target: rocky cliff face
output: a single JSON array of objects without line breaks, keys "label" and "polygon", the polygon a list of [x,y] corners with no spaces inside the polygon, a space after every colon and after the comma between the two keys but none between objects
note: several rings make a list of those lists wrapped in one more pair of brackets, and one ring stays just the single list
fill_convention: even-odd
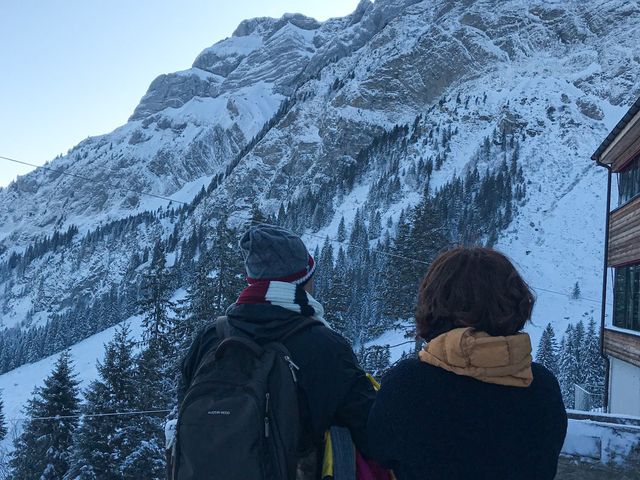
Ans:
[{"label": "rocky cliff face", "polygon": [[[519,156],[527,182],[527,198],[497,243],[521,265],[533,285],[563,292],[580,280],[584,297],[598,297],[605,190],[603,176],[588,160],[593,150],[640,91],[640,40],[633,33],[640,21],[639,2],[585,1],[471,1],[363,0],[353,15],[320,23],[300,15],[244,21],[231,37],[203,51],[190,69],[156,78],[126,125],[107,135],[87,139],[48,167],[93,178],[90,182],[41,168],[0,191],[0,263],[25,250],[37,239],[77,224],[79,232],[68,245],[37,255],[20,271],[4,266],[0,278],[3,325],[35,324],[71,307],[79,299],[88,304],[100,294],[119,287],[128,277],[132,252],[141,252],[162,237],[188,238],[197,227],[212,226],[228,215],[232,225],[255,205],[268,215],[313,195],[318,206],[293,222],[313,235],[334,234],[341,217],[349,224],[357,207],[378,210],[391,237],[400,211],[417,203],[424,181],[410,171],[421,161],[441,159],[441,167],[432,175],[434,189],[471,168],[494,169],[502,160],[499,154],[482,155],[487,141],[498,146],[503,130],[519,136]],[[86,242],[88,233],[134,214],[162,209],[169,203],[130,192],[148,192],[188,202],[215,178],[214,183],[179,222],[165,217]],[[420,134],[404,149],[382,155],[399,158],[397,167],[370,156],[368,148],[395,125],[419,125]],[[579,318],[593,308],[548,295],[537,312],[538,323]],[[399,192],[383,202],[370,193],[386,178],[399,182]]]}]

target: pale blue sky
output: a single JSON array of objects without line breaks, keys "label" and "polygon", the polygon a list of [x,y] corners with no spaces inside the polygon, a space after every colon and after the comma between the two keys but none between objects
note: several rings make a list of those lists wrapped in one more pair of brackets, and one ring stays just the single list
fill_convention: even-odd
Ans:
[{"label": "pale blue sky", "polygon": [[[0,15],[2,26],[0,33],[0,154],[39,165],[65,151],[88,136],[106,133],[125,123],[152,80],[160,74],[189,68],[200,51],[232,33],[242,19],[260,16],[279,17],[286,12],[299,12],[321,20],[350,13],[356,8],[358,0],[180,0],[0,0]],[[18,175],[29,172],[29,167],[16,165],[0,160],[0,186],[5,186]]]}]

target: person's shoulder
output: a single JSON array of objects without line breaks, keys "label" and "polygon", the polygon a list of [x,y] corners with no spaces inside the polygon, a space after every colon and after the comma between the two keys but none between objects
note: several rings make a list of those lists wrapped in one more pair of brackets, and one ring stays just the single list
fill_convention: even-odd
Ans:
[{"label": "person's shoulder", "polygon": [[354,355],[350,344],[344,337],[327,326],[320,323],[317,323],[289,337],[284,343],[291,351],[291,353],[308,360],[314,360],[320,362],[339,362]]},{"label": "person's shoulder", "polygon": [[328,326],[321,323],[317,323],[302,332],[302,337],[312,338],[317,345],[343,347],[349,347],[350,349],[349,343],[345,337]]},{"label": "person's shoulder", "polygon": [[541,381],[550,381],[556,379],[555,375],[546,367],[540,363],[535,362],[531,362],[531,371],[533,374],[533,378],[537,378]]},{"label": "person's shoulder", "polygon": [[557,425],[566,432],[567,424],[567,416],[561,390],[558,381],[553,373],[541,364],[533,362],[532,365],[533,381],[529,388],[532,394],[531,400],[535,406],[536,410],[545,409],[557,419]]},{"label": "person's shoulder", "polygon": [[388,371],[387,375],[391,377],[400,377],[405,375],[414,373],[420,370],[423,363],[417,358],[405,358],[397,363]]},{"label": "person's shoulder", "polygon": [[423,362],[416,358],[405,358],[389,369],[382,379],[382,383],[388,385],[397,385],[407,383],[414,383],[418,377],[423,381],[438,375],[440,373],[437,368]]},{"label": "person's shoulder", "polygon": [[537,390],[548,391],[552,391],[559,394],[560,390],[559,382],[554,374],[544,366],[533,361],[531,366],[533,377],[533,381],[531,387],[533,387]]}]

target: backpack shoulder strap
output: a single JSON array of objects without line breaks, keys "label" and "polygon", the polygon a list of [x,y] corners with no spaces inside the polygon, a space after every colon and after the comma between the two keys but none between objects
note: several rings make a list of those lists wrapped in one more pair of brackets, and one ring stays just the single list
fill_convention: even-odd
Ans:
[{"label": "backpack shoulder strap", "polygon": [[232,345],[237,345],[253,352],[258,357],[262,356],[263,351],[262,347],[252,339],[242,334],[236,329],[232,329],[227,316],[222,316],[217,318],[215,323],[216,331],[219,342],[214,354],[216,360],[221,359],[228,348]]},{"label": "backpack shoulder strap", "polygon": [[202,353],[198,361],[197,366],[191,378],[190,382],[200,373],[202,369],[212,358],[216,358],[216,353],[220,345],[223,341],[231,336],[231,327],[226,316],[223,316],[216,318],[215,322],[207,327],[207,332],[215,328],[216,332],[217,342],[216,347]]},{"label": "backpack shoulder strap", "polygon": [[223,340],[231,336],[231,327],[227,316],[222,316],[217,318],[215,323],[217,336],[219,340]]}]

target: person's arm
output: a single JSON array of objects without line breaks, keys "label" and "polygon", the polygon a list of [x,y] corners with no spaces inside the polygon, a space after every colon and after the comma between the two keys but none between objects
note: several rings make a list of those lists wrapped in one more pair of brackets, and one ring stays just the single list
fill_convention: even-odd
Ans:
[{"label": "person's arm", "polygon": [[356,447],[364,454],[368,455],[366,431],[367,418],[375,397],[375,390],[359,365],[350,345],[337,333],[328,330],[319,335],[311,335],[299,340],[298,349],[309,352],[310,348],[305,344],[310,340],[314,341],[311,354],[300,368],[304,371],[300,376],[300,386],[304,392],[304,396],[308,404],[314,442],[320,442],[331,425],[343,426],[349,429]]},{"label": "person's arm", "polygon": [[346,363],[345,378],[346,389],[343,397],[337,406],[335,420],[337,425],[344,426],[350,430],[354,443],[359,451],[366,457],[370,457],[370,450],[367,437],[367,423],[370,411],[374,403],[376,394],[372,384],[366,376],[365,372],[361,369],[353,352],[349,349],[351,359]]},{"label": "person's arm", "polygon": [[367,430],[368,444],[370,451],[371,458],[382,466],[386,468],[394,469],[398,459],[395,453],[396,447],[399,439],[396,437],[394,426],[389,414],[390,409],[398,408],[394,393],[395,390],[393,384],[389,380],[389,374],[383,381],[381,389],[378,391],[376,399],[368,417]]},{"label": "person's arm", "polygon": [[568,420],[559,384],[554,375],[542,366],[537,364],[533,374],[544,378],[545,388],[543,389],[544,395],[538,409],[540,418],[538,424],[538,441],[539,447],[531,454],[535,456],[535,461],[541,469],[541,478],[552,478],[556,475],[559,456],[566,436]]}]

